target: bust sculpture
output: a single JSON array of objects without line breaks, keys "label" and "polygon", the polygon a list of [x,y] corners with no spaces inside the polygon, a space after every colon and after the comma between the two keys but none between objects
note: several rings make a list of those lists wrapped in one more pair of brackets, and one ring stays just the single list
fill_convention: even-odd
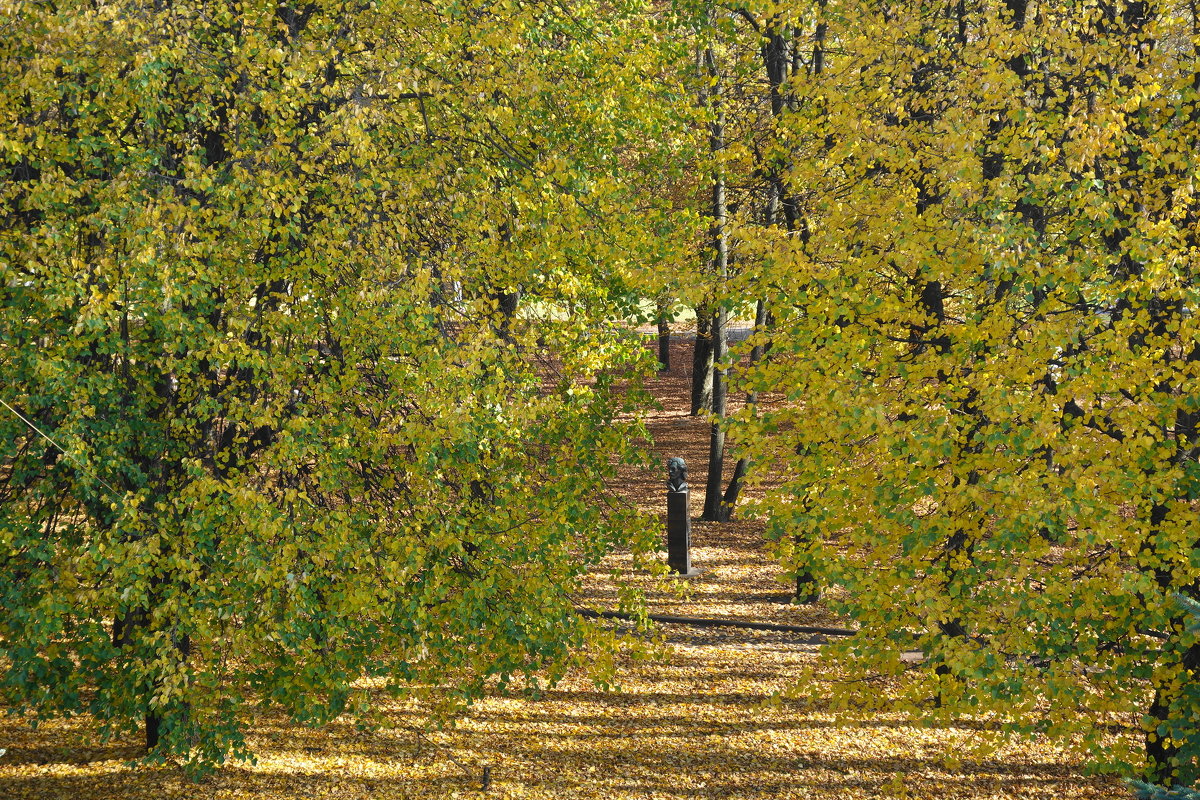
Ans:
[{"label": "bust sculpture", "polygon": [[684,459],[677,457],[672,457],[667,460],[667,466],[669,475],[668,484],[668,491],[677,492],[688,490],[687,475],[687,468]]}]

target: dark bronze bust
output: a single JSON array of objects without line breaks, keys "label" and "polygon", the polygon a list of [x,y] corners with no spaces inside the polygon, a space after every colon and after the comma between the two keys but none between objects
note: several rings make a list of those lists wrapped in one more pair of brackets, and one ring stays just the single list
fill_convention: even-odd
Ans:
[{"label": "dark bronze bust", "polygon": [[676,492],[688,490],[687,475],[687,468],[684,459],[677,457],[672,457],[667,460],[667,466],[669,475],[668,486],[668,490]]}]

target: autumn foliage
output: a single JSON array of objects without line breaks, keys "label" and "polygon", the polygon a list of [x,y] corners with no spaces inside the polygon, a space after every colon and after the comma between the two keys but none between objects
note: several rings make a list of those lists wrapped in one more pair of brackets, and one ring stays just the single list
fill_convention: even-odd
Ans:
[{"label": "autumn foliage", "polygon": [[[645,520],[605,495],[619,464],[642,460],[639,378],[654,366],[630,328],[645,298],[694,304],[714,326],[757,306],[756,357],[730,374],[751,401],[729,421],[716,403],[708,519],[727,519],[737,490],[718,503],[725,431],[761,491],[755,506],[782,567],[861,632],[823,651],[846,673],[826,687],[834,703],[873,713],[878,680],[904,687],[886,708],[943,721],[969,711],[1014,731],[1091,737],[1096,764],[1165,783],[1194,781],[1200,768],[1200,644],[1177,597],[1200,600],[1195,520],[1200,489],[1200,298],[1196,284],[1200,9],[1184,0],[955,0],[698,3],[484,0],[211,4],[115,2],[8,5],[0,22],[0,401],[0,696],[7,706],[48,716],[90,712],[107,735],[143,727],[153,757],[184,755],[202,767],[245,752],[245,710],[265,702],[311,724],[369,710],[364,684],[451,705],[479,697],[488,681],[557,679],[602,632],[574,611],[581,576],[616,549],[650,550]],[[1115,749],[1096,719],[1136,719],[1145,748]],[[718,343],[713,375],[722,398],[729,361]]]},{"label": "autumn foliage", "polygon": [[[1194,182],[1197,137],[1196,8],[1153,2],[984,2],[879,4],[829,1],[798,14],[782,9],[802,61],[790,84],[793,110],[782,117],[775,142],[788,161],[787,188],[803,218],[801,236],[744,238],[761,265],[750,278],[770,287],[776,317],[769,358],[745,378],[752,389],[786,391],[791,406],[745,419],[740,435],[763,473],[787,482],[765,505],[783,562],[836,590],[827,599],[863,626],[861,635],[829,651],[869,675],[917,674],[909,707],[934,717],[985,709],[1015,728],[1059,732],[1092,726],[1091,712],[1134,714],[1144,728],[1150,776],[1192,780],[1200,744],[1195,725],[1200,699],[1191,673],[1200,663],[1200,648],[1172,594],[1200,595],[1194,519],[1197,493],[1197,211]],[[1098,761],[1140,764],[1141,754],[1097,750]],[[927,654],[917,667],[899,657],[907,649]]]},{"label": "autumn foliage", "polygon": [[[152,756],[187,755],[200,766],[243,754],[247,707],[279,703],[298,721],[316,723],[366,709],[367,695],[352,684],[367,677],[397,693],[424,688],[451,703],[476,696],[487,678],[559,674],[589,636],[570,600],[577,578],[616,544],[644,549],[644,525],[601,499],[614,464],[635,457],[636,419],[618,417],[637,390],[614,392],[614,376],[649,364],[634,338],[600,324],[626,308],[625,265],[660,257],[621,232],[634,212],[627,187],[640,159],[614,172],[639,95],[625,88],[626,72],[643,69],[636,45],[623,46],[625,69],[611,55],[618,42],[654,41],[653,32],[627,9],[557,11],[489,2],[442,8],[413,3],[220,4],[120,2],[12,5],[4,11],[0,215],[0,372],[5,376],[0,436],[0,691],[8,707],[50,716],[89,711],[110,735],[143,725]],[[657,219],[653,203],[635,209],[643,224]]]}]

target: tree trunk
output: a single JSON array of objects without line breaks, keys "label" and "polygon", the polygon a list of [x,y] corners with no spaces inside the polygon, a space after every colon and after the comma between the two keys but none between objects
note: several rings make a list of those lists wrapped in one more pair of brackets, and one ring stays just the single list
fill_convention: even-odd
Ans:
[{"label": "tree trunk", "polygon": [[725,433],[724,426],[727,403],[727,373],[723,366],[727,353],[727,332],[728,312],[722,307],[713,318],[713,351],[714,367],[712,371],[713,378],[712,407],[713,420],[710,429],[710,439],[707,480],[704,507],[701,519],[708,521],[721,521],[721,495]]},{"label": "tree trunk", "polygon": [[820,589],[816,582],[816,578],[807,570],[801,570],[796,572],[795,604],[811,604],[820,601]]},{"label": "tree trunk", "polygon": [[512,341],[513,337],[512,328],[519,306],[522,291],[518,288],[512,291],[499,291],[494,294],[500,314],[496,330],[499,336],[506,341]]},{"label": "tree trunk", "polygon": [[[1193,779],[1192,771],[1179,762],[1182,742],[1176,736],[1159,734],[1157,730],[1149,730],[1145,736],[1146,770],[1144,777],[1148,782],[1169,786],[1183,782],[1190,783]],[[1160,685],[1156,688],[1152,703],[1146,715],[1155,722],[1169,724],[1173,720],[1178,721],[1178,709],[1172,709],[1173,702],[1179,698],[1180,690],[1177,685],[1169,687]],[[1184,651],[1180,664],[1181,674],[1188,675],[1200,668],[1200,645],[1192,645]]]},{"label": "tree trunk", "polygon": [[717,522],[727,522],[732,519],[734,509],[742,488],[749,465],[749,459],[741,456],[736,463],[733,474],[722,498],[717,513]]},{"label": "tree trunk", "polygon": [[[718,521],[725,522],[730,520],[733,515],[733,511],[741,491],[750,463],[748,458],[742,456],[736,463],[733,474],[722,499],[718,514]],[[755,333],[759,334],[764,330],[766,322],[766,301],[761,299],[756,304]],[[757,363],[762,357],[764,350],[762,343],[756,343],[751,352],[750,357],[751,364]],[[757,401],[757,392],[748,392],[746,400],[746,406],[752,410]]]},{"label": "tree trunk", "polygon": [[658,336],[658,358],[660,365],[659,372],[670,372],[670,353],[671,335],[668,308],[665,303],[659,302],[656,307]]},{"label": "tree trunk", "polygon": [[695,417],[712,409],[713,369],[712,317],[707,304],[696,309],[696,334],[693,353],[690,415]]},{"label": "tree trunk", "polygon": [[[148,710],[144,718],[144,726],[146,750],[150,754],[160,745],[163,717],[159,713]],[[191,641],[188,635],[173,636],[172,638],[177,655],[181,662],[185,662],[191,657]],[[190,716],[190,704],[184,704],[173,712],[178,725],[186,725]]]},{"label": "tree trunk", "polygon": [[[724,364],[727,353],[727,334],[728,312],[722,298],[718,298],[717,311],[713,318],[712,350],[713,354],[712,385],[712,406],[713,420],[711,426],[707,481],[704,508],[701,518],[708,521],[718,521],[720,517],[722,476],[725,437],[724,418],[726,414],[727,376]],[[723,166],[718,162],[713,171],[712,196],[712,216],[713,272],[722,285],[728,273],[728,244],[726,186]],[[704,55],[712,86],[709,97],[715,115],[710,125],[710,153],[715,158],[719,158],[725,147],[725,120],[721,97],[721,86],[713,49],[708,47]]]}]

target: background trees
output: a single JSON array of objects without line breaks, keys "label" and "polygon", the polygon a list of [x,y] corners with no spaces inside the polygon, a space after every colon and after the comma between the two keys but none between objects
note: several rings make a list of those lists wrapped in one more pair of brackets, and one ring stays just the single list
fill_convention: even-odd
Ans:
[{"label": "background trees", "polygon": [[[859,637],[831,650],[868,674],[921,673],[909,699],[926,714],[982,705],[1018,727],[1058,730],[1072,727],[1079,709],[1143,713],[1150,775],[1161,779],[1193,776],[1196,644],[1170,594],[1196,595],[1195,537],[1189,533],[1195,493],[1195,201],[1192,184],[1196,136],[1195,9],[1174,4],[1141,2],[1033,4],[1003,3],[818,4],[796,12],[810,44],[823,30],[830,43],[823,70],[801,70],[791,85],[799,103],[781,122],[790,162],[785,184],[797,200],[803,233],[764,245],[763,280],[778,292],[771,356],[746,379],[751,389],[787,392],[790,408],[746,420],[756,462],[784,475],[787,485],[768,502],[784,562],[845,590],[831,599],[864,626]],[[915,645],[929,654],[915,670],[899,656]]]},{"label": "background trees", "polygon": [[[0,368],[6,376],[0,462],[0,681],[6,701],[47,714],[89,710],[114,732],[142,721],[151,750],[217,760],[240,749],[240,710],[262,698],[286,704],[299,719],[321,721],[366,702],[350,685],[367,675],[396,691],[419,684],[469,698],[485,679],[560,670],[587,634],[569,604],[574,579],[613,545],[641,543],[637,526],[595,501],[617,458],[633,458],[632,391],[617,378],[653,362],[612,324],[673,284],[653,268],[695,254],[701,209],[678,214],[679,196],[709,185],[713,263],[678,288],[720,332],[725,311],[761,298],[776,320],[756,341],[771,353],[743,375],[741,389],[782,392],[789,402],[767,414],[750,404],[733,430],[747,460],[784,481],[764,505],[787,569],[817,580],[864,632],[832,652],[872,676],[914,671],[909,707],[933,715],[983,705],[1018,729],[1068,730],[1088,711],[1143,714],[1150,778],[1189,779],[1195,768],[1198,644],[1171,596],[1200,597],[1192,522],[1197,491],[1196,200],[1197,14],[1189,2],[996,0],[710,5],[332,2],[299,5],[117,4],[16,5],[4,18],[0,212]],[[916,647],[928,654],[915,668],[899,654]],[[721,517],[719,479],[705,511]],[[714,429],[712,464],[725,451]]]},{"label": "background trees", "polygon": [[588,634],[569,602],[575,578],[617,542],[644,547],[638,523],[598,501],[615,460],[630,458],[637,424],[616,419],[637,393],[614,392],[614,379],[648,365],[638,345],[601,324],[628,308],[628,263],[658,258],[670,224],[636,178],[641,169],[669,169],[670,152],[645,145],[662,119],[646,109],[658,38],[637,4],[564,9],[484,2],[440,8],[403,3],[205,4],[17,5],[5,21],[2,106],[5,181],[0,196],[0,371],[5,375],[0,464],[0,684],[6,703],[48,715],[89,710],[111,734],[143,723],[152,754],[189,754],[203,764],[241,753],[245,707],[261,701],[281,702],[300,720],[320,722],[368,702],[351,684],[365,675],[396,692],[423,685],[466,699],[489,677],[557,673]]}]

